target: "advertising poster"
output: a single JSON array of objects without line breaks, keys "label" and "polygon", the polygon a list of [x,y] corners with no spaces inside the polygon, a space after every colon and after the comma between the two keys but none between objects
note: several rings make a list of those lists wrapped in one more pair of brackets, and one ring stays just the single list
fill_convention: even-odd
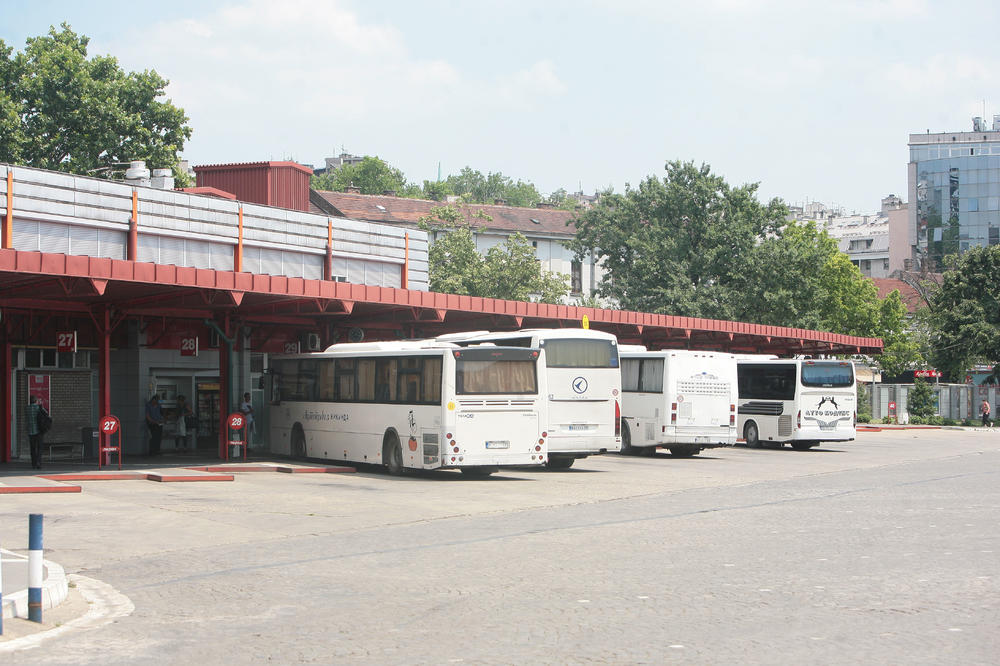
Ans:
[{"label": "advertising poster", "polygon": [[28,374],[28,392],[29,396],[35,396],[42,407],[51,414],[52,412],[50,402],[50,375]]}]

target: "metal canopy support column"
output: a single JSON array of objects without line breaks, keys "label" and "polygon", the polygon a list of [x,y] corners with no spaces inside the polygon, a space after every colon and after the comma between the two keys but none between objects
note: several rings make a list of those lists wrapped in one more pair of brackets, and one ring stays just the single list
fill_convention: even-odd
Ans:
[{"label": "metal canopy support column", "polygon": [[12,346],[4,323],[4,335],[2,364],[3,390],[2,406],[3,424],[2,435],[0,435],[0,462],[8,463],[12,458],[13,398],[13,381]]},{"label": "metal canopy support column", "polygon": [[112,328],[110,321],[110,314],[108,306],[102,306],[99,312],[98,326],[99,344],[99,419],[111,414],[110,393],[110,344]]},{"label": "metal canopy support column", "polygon": [[219,432],[218,453],[220,459],[225,459],[228,442],[228,415],[237,409],[238,403],[233,400],[233,387],[235,383],[232,379],[233,371],[234,338],[229,336],[230,324],[230,318],[227,312],[223,322],[223,329],[213,320],[204,320],[205,325],[212,329],[219,335],[220,341],[225,347],[225,359],[220,348],[219,363],[219,398],[220,402],[218,432]]}]

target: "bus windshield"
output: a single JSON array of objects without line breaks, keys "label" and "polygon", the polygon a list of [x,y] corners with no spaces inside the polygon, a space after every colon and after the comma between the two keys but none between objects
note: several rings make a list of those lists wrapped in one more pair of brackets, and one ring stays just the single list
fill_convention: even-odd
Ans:
[{"label": "bus windshield", "polygon": [[456,393],[464,395],[473,394],[488,394],[492,395],[513,394],[537,394],[536,366],[538,354],[537,350],[488,347],[469,348],[454,352],[456,360]]},{"label": "bus windshield", "polygon": [[801,370],[801,382],[803,386],[818,387],[847,387],[853,385],[854,380],[851,363],[803,363]]},{"label": "bus windshield", "polygon": [[616,347],[611,340],[561,339],[559,340],[546,340],[542,344],[546,352],[546,365],[550,368],[618,368],[619,361]]}]

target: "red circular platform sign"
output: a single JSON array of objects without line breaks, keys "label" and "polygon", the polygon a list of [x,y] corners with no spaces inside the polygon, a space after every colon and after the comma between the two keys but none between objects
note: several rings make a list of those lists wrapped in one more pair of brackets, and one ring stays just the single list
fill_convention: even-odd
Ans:
[{"label": "red circular platform sign", "polygon": [[240,430],[244,428],[246,422],[243,413],[235,412],[228,415],[228,428],[235,430]]},{"label": "red circular platform sign", "polygon": [[120,423],[117,417],[112,415],[108,415],[103,417],[100,421],[100,430],[103,435],[108,436],[115,434],[120,429]]}]

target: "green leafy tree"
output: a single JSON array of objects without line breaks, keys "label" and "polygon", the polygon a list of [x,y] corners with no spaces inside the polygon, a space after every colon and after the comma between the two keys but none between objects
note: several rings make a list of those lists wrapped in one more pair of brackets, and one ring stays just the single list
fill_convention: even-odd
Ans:
[{"label": "green leafy tree", "polygon": [[870,392],[864,382],[857,382],[857,419],[859,423],[870,423],[872,416],[872,408]]},{"label": "green leafy tree", "polygon": [[150,168],[174,168],[178,161],[178,153],[192,133],[184,113],[169,100],[161,101],[168,82],[154,71],[124,72],[112,56],[87,57],[88,37],[76,33],[64,22],[59,31],[52,27],[46,35],[27,39],[24,51],[16,53],[0,39],[0,161],[75,173],[106,174],[132,160],[145,160]]},{"label": "green leafy tree", "polygon": [[467,203],[493,204],[496,200],[502,199],[510,206],[531,207],[543,199],[533,184],[519,180],[515,181],[499,172],[486,174],[467,166],[457,175],[450,175],[446,181],[455,195],[459,196]]},{"label": "green leafy tree", "polygon": [[921,378],[915,378],[913,389],[908,393],[907,408],[909,414],[924,420],[934,415],[935,411],[935,403],[933,391],[929,384]]},{"label": "green leafy tree", "polygon": [[582,258],[592,249],[610,275],[600,285],[601,296],[613,298],[625,309],[737,320],[753,305],[741,291],[748,283],[745,275],[748,270],[778,272],[779,264],[767,266],[768,257],[758,255],[757,244],[765,238],[779,233],[787,208],[777,199],[764,206],[756,200],[756,184],[732,188],[706,165],[699,167],[691,163],[667,162],[665,178],[648,177],[635,188],[627,186],[624,194],[603,193],[598,204],[582,213],[576,221],[576,236],[569,246]]},{"label": "green leafy tree", "polygon": [[[431,291],[522,301],[534,300],[559,304],[568,293],[569,285],[565,276],[541,270],[532,247],[523,235],[516,233],[509,237],[501,244],[491,247],[484,257],[478,252],[472,227],[463,212],[455,206],[433,207],[431,214],[420,219],[420,226],[437,236],[429,248],[430,285]],[[480,210],[471,215],[489,221],[490,217]]]},{"label": "green leafy tree", "polygon": [[311,178],[312,189],[345,192],[351,186],[359,188],[361,194],[374,195],[381,195],[392,191],[395,196],[413,198],[422,195],[419,186],[408,182],[403,172],[376,156],[365,156],[360,163],[342,166],[332,171]]},{"label": "green leafy tree", "polygon": [[452,190],[447,181],[433,181],[423,180],[422,194],[423,198],[435,201],[445,201],[447,197],[453,194]]},{"label": "green leafy tree", "polygon": [[[948,256],[945,263],[954,267],[943,274],[941,287],[932,294],[930,319],[934,361],[937,367],[949,373],[952,377],[964,376],[966,370],[974,363],[995,363],[1000,361],[1000,245],[973,248],[960,256]],[[998,373],[994,369],[994,379]]]}]

